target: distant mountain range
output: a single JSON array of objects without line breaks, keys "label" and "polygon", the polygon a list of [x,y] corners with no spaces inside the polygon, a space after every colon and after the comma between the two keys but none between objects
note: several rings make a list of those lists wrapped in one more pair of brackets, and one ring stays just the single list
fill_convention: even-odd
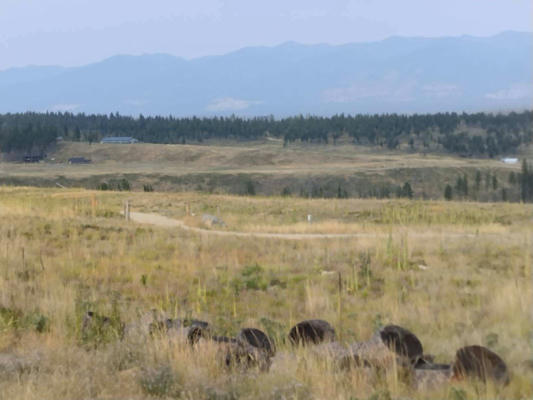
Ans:
[{"label": "distant mountain range", "polygon": [[187,60],[169,55],[115,56],[100,62],[80,67],[33,66],[0,71],[0,112],[47,111],[63,111],[101,113],[190,116],[238,114],[243,116],[308,114],[330,115],[336,113],[402,113],[452,111],[492,111],[529,108],[533,107],[533,33],[506,32],[492,37],[471,37],[417,38],[393,37],[379,42],[338,45],[306,45],[290,42],[274,47],[258,47],[246,48],[224,55]]}]

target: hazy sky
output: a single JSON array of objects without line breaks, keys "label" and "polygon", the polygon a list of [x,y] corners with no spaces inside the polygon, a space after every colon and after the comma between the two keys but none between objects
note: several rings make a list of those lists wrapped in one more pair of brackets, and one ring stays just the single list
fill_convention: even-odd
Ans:
[{"label": "hazy sky", "polygon": [[168,53],[188,58],[223,53],[247,46],[278,44],[290,40],[305,43],[340,43],[379,40],[393,35],[412,36],[474,35],[487,36],[506,30],[533,31],[533,0],[268,0],[198,0],[194,1],[174,0],[0,0],[0,69],[33,64],[78,65],[97,61],[116,54]]}]

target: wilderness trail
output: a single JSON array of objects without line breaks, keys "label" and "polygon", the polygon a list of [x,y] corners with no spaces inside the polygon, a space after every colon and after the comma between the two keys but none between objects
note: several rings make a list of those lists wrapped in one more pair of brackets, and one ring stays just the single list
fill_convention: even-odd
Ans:
[{"label": "wilderness trail", "polygon": [[[203,234],[238,237],[261,238],[273,239],[294,240],[329,239],[369,238],[381,237],[385,238],[390,235],[387,233],[363,233],[341,234],[328,234],[286,233],[245,232],[213,230],[188,226],[182,221],[166,217],[158,214],[137,212],[130,212],[130,219],[137,223],[154,225],[159,227],[178,228],[188,231]],[[453,233],[431,234],[425,233],[410,233],[409,236],[414,237],[443,236],[447,238],[473,238],[477,235],[467,233],[463,234]]]}]

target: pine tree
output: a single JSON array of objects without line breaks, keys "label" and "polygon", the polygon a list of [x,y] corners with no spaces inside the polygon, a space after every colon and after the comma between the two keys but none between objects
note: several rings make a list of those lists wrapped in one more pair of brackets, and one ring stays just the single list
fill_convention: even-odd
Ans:
[{"label": "pine tree", "polygon": [[448,201],[452,200],[453,196],[453,191],[452,187],[448,184],[447,184],[444,191],[444,196],[447,201]]},{"label": "pine tree", "polygon": [[529,173],[529,166],[525,158],[522,163],[521,175],[520,176],[521,198],[523,202],[527,202],[527,201],[531,200],[531,187],[530,187],[533,174]]},{"label": "pine tree", "polygon": [[406,198],[412,199],[413,197],[413,191],[409,182],[405,182],[402,188],[402,193],[403,197],[408,197]]},{"label": "pine tree", "polygon": [[514,171],[511,171],[509,175],[509,179],[508,180],[510,185],[512,185],[516,184],[516,173],[515,175]]},{"label": "pine tree", "polygon": [[507,192],[505,188],[502,188],[501,191],[501,198],[503,202],[506,202],[507,200]]},{"label": "pine tree", "polygon": [[481,173],[478,169],[476,172],[475,179],[475,191],[478,192],[479,192],[480,188],[480,186],[482,179]]}]

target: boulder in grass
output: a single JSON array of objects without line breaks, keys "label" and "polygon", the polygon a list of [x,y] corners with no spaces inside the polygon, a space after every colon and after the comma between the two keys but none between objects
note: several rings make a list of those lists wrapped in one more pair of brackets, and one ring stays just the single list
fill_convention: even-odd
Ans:
[{"label": "boulder in grass", "polygon": [[336,337],[334,328],[326,321],[318,319],[306,320],[295,325],[289,332],[289,339],[293,345],[298,345],[317,344],[325,342],[330,342],[335,341]]},{"label": "boulder in grass", "polygon": [[268,353],[262,349],[252,346],[251,345],[237,340],[238,341],[232,342],[220,343],[218,354],[227,368],[245,371],[251,368],[257,368],[263,372],[267,372],[270,368],[272,361]]},{"label": "boulder in grass", "polygon": [[253,368],[257,368],[261,371],[268,371],[271,364],[271,358],[275,352],[275,348],[273,343],[264,332],[253,328],[246,328],[241,330],[237,338],[232,338],[224,336],[218,336],[212,335],[207,324],[197,320],[189,329],[187,337],[188,342],[192,345],[201,345],[209,343],[215,344],[217,349],[217,357],[223,365],[230,369],[234,369],[243,371]]},{"label": "boulder in grass", "polygon": [[350,352],[349,356],[357,367],[362,365],[386,368],[392,367],[394,363],[399,366],[404,367],[411,368],[415,366],[423,355],[423,351],[422,344],[415,335],[406,329],[395,325],[388,325],[376,332],[368,341],[355,343],[349,347]]},{"label": "boulder in grass", "polygon": [[206,225],[210,227],[217,226],[224,227],[226,226],[225,222],[221,219],[213,215],[207,214],[203,214],[202,217],[202,222]]},{"label": "boulder in grass", "polygon": [[241,329],[237,337],[237,341],[240,343],[245,343],[266,352],[267,355],[271,357],[275,355],[276,349],[273,341],[262,331],[258,329],[254,328],[245,328]]},{"label": "boulder in grass", "polygon": [[419,339],[410,331],[402,327],[395,325],[388,325],[381,329],[379,332],[381,339],[386,346],[393,351],[400,357],[408,360],[411,365],[415,365],[423,355],[423,348]]},{"label": "boulder in grass", "polygon": [[452,379],[456,380],[473,379],[479,380],[483,382],[491,381],[496,383],[505,385],[509,383],[509,373],[505,362],[495,353],[484,347],[475,345],[463,347],[457,351],[455,360],[452,365],[428,363],[422,367],[417,366],[413,372],[413,384],[416,389],[423,390],[434,389],[449,383]]},{"label": "boulder in grass", "polygon": [[474,345],[461,348],[456,352],[455,360],[453,364],[453,377],[456,379],[477,379],[483,382],[492,381],[500,384],[507,385],[510,381],[508,369],[506,363],[497,354],[482,346]]}]

